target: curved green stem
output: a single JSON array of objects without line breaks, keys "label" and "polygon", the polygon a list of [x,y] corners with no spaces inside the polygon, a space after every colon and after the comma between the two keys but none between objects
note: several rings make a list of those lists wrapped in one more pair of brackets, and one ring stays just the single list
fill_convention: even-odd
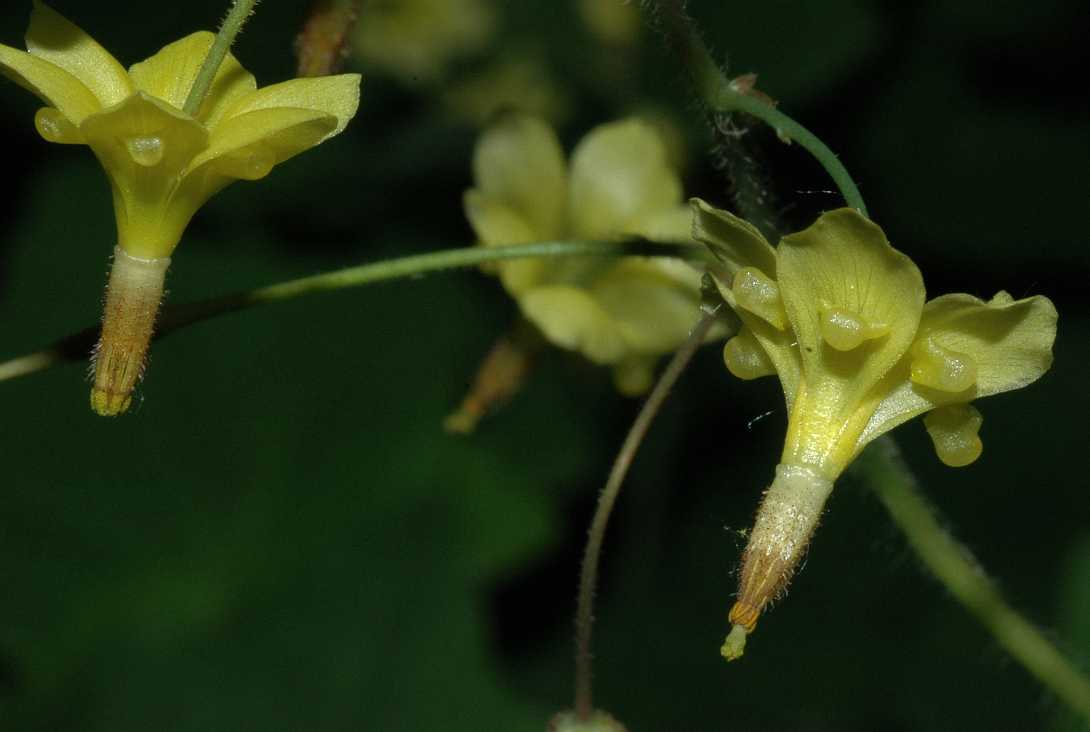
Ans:
[{"label": "curved green stem", "polygon": [[[430,272],[470,267],[488,262],[527,258],[581,256],[617,257],[622,256],[647,256],[682,258],[703,261],[707,256],[705,248],[697,244],[652,242],[644,240],[624,241],[557,241],[493,247],[474,247],[444,250],[366,264],[284,282],[244,292],[164,308],[156,338],[205,319],[252,306],[297,298],[302,296],[424,274]],[[16,378],[67,362],[86,360],[99,332],[97,325],[63,338],[47,348],[0,363],[0,381]]]},{"label": "curved green stem", "polygon": [[591,719],[593,713],[591,664],[592,658],[590,647],[593,622],[593,606],[602,546],[611,513],[618,497],[624,480],[641,443],[662,405],[716,320],[713,313],[705,313],[666,367],[637,416],[620,449],[599,499],[588,535],[581,570],[576,612],[575,713],[577,719],[585,722]]},{"label": "curved green stem", "polygon": [[833,152],[818,138],[802,125],[757,96],[744,93],[734,88],[712,56],[690,18],[686,15],[683,0],[658,0],[647,4],[660,14],[665,28],[702,101],[716,112],[725,114],[744,112],[761,120],[773,127],[782,140],[795,140],[818,161],[834,181],[848,205],[868,215],[861,193],[846,169]]},{"label": "curved green stem", "polygon": [[836,155],[818,138],[802,125],[760,98],[746,95],[731,88],[729,84],[723,84],[708,103],[719,112],[744,112],[760,119],[774,128],[781,139],[796,141],[818,161],[834,181],[848,205],[867,216],[868,212],[860,192],[847,170]]},{"label": "curved green stem", "polygon": [[928,568],[961,604],[982,623],[1011,656],[1066,704],[1090,722],[1090,681],[1045,636],[1041,631],[1009,605],[966,547],[955,540],[940,524],[934,511],[922,495],[891,439],[883,438],[857,458],[854,470],[876,494],[905,535],[910,545]]},{"label": "curved green stem", "polygon": [[195,116],[215,77],[222,62],[245,22],[253,12],[258,0],[235,0],[223,22],[186,98],[183,109],[189,116]]}]

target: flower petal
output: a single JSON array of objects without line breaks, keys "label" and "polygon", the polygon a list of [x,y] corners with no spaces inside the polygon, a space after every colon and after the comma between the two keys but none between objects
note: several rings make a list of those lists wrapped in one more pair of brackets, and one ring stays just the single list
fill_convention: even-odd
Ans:
[{"label": "flower petal", "polygon": [[963,403],[978,398],[1022,387],[1036,380],[1048,369],[1052,361],[1051,349],[1055,336],[1058,315],[1049,298],[1038,296],[1015,301],[1005,292],[999,292],[989,303],[965,294],[943,295],[927,303],[923,310],[919,337],[950,351],[967,356],[975,365],[975,383],[964,391],[952,392],[927,387],[911,380],[911,357],[918,354],[917,348],[885,379],[886,395],[869,421],[856,449],[915,416],[941,405]]},{"label": "flower petal", "polygon": [[1052,346],[1055,338],[1058,315],[1053,303],[1047,297],[1037,296],[1013,302],[1007,293],[1001,292],[989,303],[966,294],[952,294],[938,297],[926,304],[920,326],[920,337],[927,337],[942,348],[967,355],[975,362],[977,369],[974,399],[1023,387],[1036,380],[1048,370],[1052,362]]},{"label": "flower petal", "polygon": [[[848,412],[826,414],[828,420],[845,420],[867,394],[907,351],[917,331],[925,295],[923,280],[913,261],[890,245],[881,229],[853,209],[844,208],[823,214],[811,227],[783,238],[778,250],[779,284],[787,313],[799,344],[805,382],[837,396],[837,409]],[[830,313],[848,313],[869,327],[881,327],[886,334],[862,341],[855,349],[841,350],[828,342],[823,334]]]},{"label": "flower petal", "polygon": [[[790,331],[778,327],[753,311],[741,306],[733,288],[735,275],[744,269],[755,270],[770,280],[777,274],[776,252],[754,226],[730,213],[716,208],[697,197],[690,200],[693,213],[692,236],[709,247],[721,266],[711,268],[711,274],[722,296],[742,320],[746,329],[761,347],[780,379],[789,412],[793,405],[800,377],[801,367],[798,347]],[[768,316],[770,309],[761,308]]]},{"label": "flower petal", "polygon": [[656,261],[637,258],[625,258],[596,279],[589,289],[591,296],[610,317],[631,351],[646,354],[663,354],[674,350],[684,341],[700,315],[700,274],[689,267],[689,280],[679,279],[675,272],[658,267]]},{"label": "flower petal", "polygon": [[203,200],[180,203],[173,200],[183,171],[194,157],[208,145],[207,130],[196,121],[162,101],[143,92],[138,92],[121,103],[85,119],[80,130],[109,176],[113,190],[120,246],[133,256],[156,257],[167,256],[176,244],[189,219]]},{"label": "flower petal", "polygon": [[[517,213],[499,199],[490,197],[477,190],[468,190],[464,197],[464,208],[468,219],[480,243],[487,246],[528,243],[537,239],[532,227]],[[538,284],[549,267],[549,261],[544,258],[529,258],[495,263],[483,269],[490,272],[498,272],[507,291],[516,297],[529,288]]]},{"label": "flower petal", "polygon": [[567,173],[563,152],[554,132],[545,122],[527,115],[507,115],[486,130],[475,147],[473,161],[474,179],[478,190],[484,195],[500,203],[516,214],[530,227],[536,240],[546,240],[562,235],[567,199]]},{"label": "flower petal", "polygon": [[263,177],[276,165],[320,143],[337,124],[336,118],[322,112],[307,109],[271,108],[257,110],[227,119],[213,130],[208,148],[194,158],[186,174],[191,176],[206,165],[212,164],[215,172],[232,178],[255,179]]},{"label": "flower petal", "polygon": [[26,52],[0,44],[0,72],[59,111],[72,125],[78,125],[88,116],[101,110],[101,106],[98,100],[82,82],[70,73],[50,62],[33,56]]},{"label": "flower petal", "polygon": [[741,268],[754,267],[770,278],[775,279],[777,274],[776,253],[774,249],[753,225],[725,211],[715,208],[700,198],[691,198],[690,203],[692,210],[692,237],[707,246],[732,277]]},{"label": "flower petal", "polygon": [[[42,2],[35,0],[27,33],[25,37],[27,48],[31,55],[49,62],[65,70],[81,82],[97,99],[101,107],[111,106],[125,99],[133,90],[128,75],[116,59],[84,31]],[[78,124],[79,120],[71,120]]]},{"label": "flower petal", "polygon": [[575,235],[592,238],[613,236],[629,231],[639,218],[655,210],[673,207],[681,201],[681,184],[677,173],[668,165],[665,147],[654,128],[642,120],[630,119],[597,127],[584,137],[573,152],[569,204],[572,229]]},{"label": "flower petal", "polygon": [[531,289],[519,298],[519,304],[524,315],[539,328],[550,342],[567,349],[578,351],[592,361],[603,364],[615,364],[627,355],[628,350],[620,331],[609,316],[587,292],[573,287],[557,285]]},{"label": "flower petal", "polygon": [[333,76],[294,79],[262,88],[233,100],[227,104],[222,116],[223,121],[257,110],[281,107],[296,108],[322,112],[336,117],[336,125],[322,141],[340,133],[356,113],[359,102],[361,78],[359,74],[342,74]]},{"label": "flower petal", "polygon": [[[168,103],[178,109],[182,109],[200,69],[215,39],[215,35],[207,31],[198,31],[167,45],[151,57],[132,66],[128,72],[137,88]],[[228,51],[196,116],[210,127],[217,123],[229,105],[257,89],[254,77],[246,71],[232,54]]]}]

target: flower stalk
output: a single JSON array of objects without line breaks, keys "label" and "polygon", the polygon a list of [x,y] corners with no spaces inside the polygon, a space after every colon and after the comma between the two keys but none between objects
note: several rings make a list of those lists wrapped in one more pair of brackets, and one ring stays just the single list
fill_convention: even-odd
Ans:
[{"label": "flower stalk", "polygon": [[259,0],[235,0],[216,35],[215,39],[190,89],[183,106],[183,111],[192,116],[196,115],[235,39],[248,18],[252,15]]}]

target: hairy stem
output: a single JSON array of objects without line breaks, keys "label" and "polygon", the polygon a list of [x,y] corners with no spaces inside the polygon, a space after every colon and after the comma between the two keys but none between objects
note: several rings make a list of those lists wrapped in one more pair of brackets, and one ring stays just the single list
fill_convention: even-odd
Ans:
[{"label": "hairy stem", "polygon": [[[200,321],[253,306],[294,299],[308,295],[419,275],[430,272],[470,267],[492,261],[542,257],[597,256],[607,257],[634,256],[672,257],[701,261],[707,257],[704,247],[691,243],[665,243],[642,240],[624,241],[556,241],[494,247],[473,247],[443,250],[367,264],[288,281],[249,291],[164,308],[156,338]],[[65,337],[45,349],[0,362],[0,381],[16,378],[67,362],[85,360],[98,335],[98,327],[94,326]]]},{"label": "hairy stem", "polygon": [[964,607],[982,623],[1008,653],[1062,701],[1090,722],[1090,681],[1045,636],[1040,630],[1008,604],[967,548],[951,536],[940,524],[933,509],[921,494],[915,480],[905,465],[895,444],[889,438],[882,438],[857,459],[854,471],[876,494],[926,566]]},{"label": "hairy stem", "polygon": [[691,78],[701,100],[713,111],[724,114],[743,112],[759,119],[773,127],[781,139],[796,141],[818,161],[834,181],[848,205],[867,215],[867,210],[861,194],[847,170],[828,146],[803,126],[760,97],[735,88],[714,60],[694,24],[685,12],[683,0],[649,0],[646,4],[649,9],[656,12],[678,55]]},{"label": "hairy stem", "polygon": [[235,0],[223,22],[186,98],[183,109],[190,117],[196,115],[227,53],[233,44],[236,37],[260,0]]},{"label": "hairy stem", "polygon": [[581,571],[575,622],[576,629],[575,682],[575,713],[577,718],[584,721],[589,720],[593,714],[591,641],[593,621],[593,606],[602,546],[609,519],[624,480],[639,447],[651,424],[674,385],[707,335],[716,318],[715,314],[705,313],[666,367],[633,423],[614,462],[604,488],[601,493],[588,535]]}]

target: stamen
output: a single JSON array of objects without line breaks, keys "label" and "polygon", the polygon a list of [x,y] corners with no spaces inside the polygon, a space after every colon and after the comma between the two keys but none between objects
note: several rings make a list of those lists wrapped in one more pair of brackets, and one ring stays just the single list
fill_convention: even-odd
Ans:
[{"label": "stamen", "polygon": [[978,373],[977,364],[971,356],[940,346],[930,337],[925,336],[912,346],[911,380],[920,385],[947,392],[956,393],[962,392],[970,388],[976,383]]},{"label": "stamen", "polygon": [[777,329],[782,331],[786,329],[788,322],[778,286],[775,281],[756,268],[748,267],[739,270],[734,276],[731,290],[739,306],[757,315]]}]

